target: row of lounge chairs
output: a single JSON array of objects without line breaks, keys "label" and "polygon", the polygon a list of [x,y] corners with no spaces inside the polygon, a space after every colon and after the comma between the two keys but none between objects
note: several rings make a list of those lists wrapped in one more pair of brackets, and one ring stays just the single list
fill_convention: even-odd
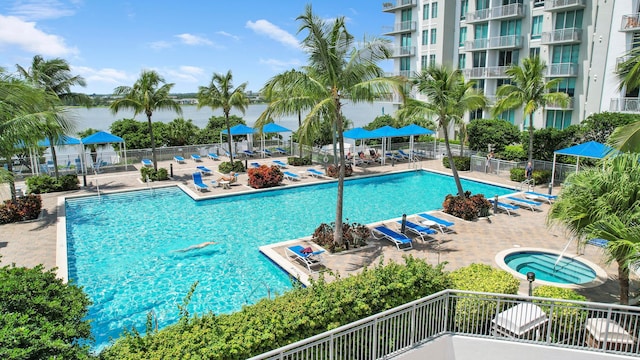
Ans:
[{"label": "row of lounge chairs", "polygon": [[[397,224],[401,226],[404,222],[405,227],[404,231],[414,234],[426,243],[432,243],[437,240],[432,236],[437,234],[439,229],[443,234],[453,232],[452,228],[454,223],[427,213],[421,213],[417,215],[417,222],[406,220],[398,220]],[[403,233],[384,225],[373,227],[372,232],[373,237],[377,239],[384,239],[390,241],[396,246],[398,250],[409,250],[413,248],[412,239]]]},{"label": "row of lounge chairs", "polygon": [[525,208],[534,211],[539,210],[542,202],[546,202],[550,204],[557,198],[557,196],[544,194],[531,191],[522,193],[523,198],[518,198],[514,196],[508,196],[501,199],[505,201],[498,200],[497,202],[493,199],[488,199],[492,206],[496,206],[500,210],[507,213],[509,216],[516,212],[521,208]]},{"label": "row of lounge chairs", "polygon": [[[211,170],[210,170],[203,166],[198,166],[197,168],[199,172],[194,172],[192,175],[192,179],[196,190],[201,192],[204,191],[209,190],[209,186],[203,180],[202,176],[205,174],[212,174]],[[221,181],[213,180],[211,182],[213,187],[217,187],[221,186],[225,188],[229,188],[228,186],[233,183],[237,183],[237,173],[226,180]]]}]

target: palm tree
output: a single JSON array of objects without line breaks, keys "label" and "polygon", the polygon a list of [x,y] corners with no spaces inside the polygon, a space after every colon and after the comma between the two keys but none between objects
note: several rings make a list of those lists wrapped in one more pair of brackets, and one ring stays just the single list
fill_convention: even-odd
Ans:
[{"label": "palm tree", "polygon": [[497,99],[492,111],[495,116],[507,110],[523,107],[524,116],[529,118],[528,128],[529,132],[528,161],[531,162],[533,155],[533,137],[534,131],[533,120],[534,112],[540,108],[544,108],[547,104],[556,104],[563,107],[567,106],[570,100],[568,94],[561,92],[552,92],[558,85],[561,79],[553,79],[545,82],[545,74],[547,66],[544,61],[537,56],[523,59],[521,67],[513,63],[505,72],[509,77],[512,83],[502,85],[498,88],[496,93]]},{"label": "palm tree", "polygon": [[547,219],[550,224],[557,223],[565,225],[577,238],[584,239],[601,238],[609,241],[604,254],[608,262],[616,261],[618,268],[618,276],[621,304],[628,304],[629,286],[629,266],[639,260],[640,242],[640,212],[637,207],[640,202],[640,154],[618,154],[600,166],[585,169],[568,177],[558,198],[549,211]]},{"label": "palm tree", "polygon": [[225,74],[214,73],[208,87],[200,86],[197,97],[198,99],[198,109],[204,106],[209,106],[213,110],[220,108],[223,110],[227,131],[228,148],[230,156],[230,162],[232,166],[234,161],[233,157],[232,142],[232,138],[230,128],[229,116],[232,108],[240,111],[244,114],[249,104],[249,100],[245,94],[247,83],[243,83],[233,89],[232,74],[230,70]]},{"label": "palm tree", "polygon": [[[620,81],[619,90],[626,89],[630,90],[640,88],[640,44],[635,43],[633,48],[627,52],[625,61],[616,68],[616,73]],[[640,121],[617,128],[608,139],[609,144],[622,151],[640,152]]]},{"label": "palm tree", "polygon": [[134,111],[134,116],[143,113],[147,116],[150,137],[152,150],[152,157],[155,171],[157,168],[156,147],[152,123],[152,115],[155,110],[170,110],[175,112],[181,116],[182,110],[179,104],[170,97],[170,91],[174,84],[165,82],[164,78],[155,71],[149,70],[143,70],[138,80],[134,83],[133,87],[123,86],[117,87],[114,91],[114,95],[118,98],[109,106],[114,115],[119,111],[125,109]]},{"label": "palm tree", "polygon": [[415,99],[407,99],[406,104],[398,111],[398,116],[402,118],[425,118],[431,115],[437,116],[438,128],[442,130],[449,163],[457,188],[459,197],[465,196],[453,158],[449,141],[449,129],[451,122],[459,122],[466,111],[472,111],[486,106],[486,97],[473,87],[474,83],[464,79],[463,73],[459,69],[454,70],[446,66],[440,66],[431,66],[416,75],[414,82],[418,90],[428,97],[426,102]]},{"label": "palm tree", "polygon": [[[71,86],[86,86],[85,80],[81,76],[73,75],[72,76],[70,66],[66,60],[59,58],[46,60],[40,55],[35,55],[30,66],[27,70],[20,65],[16,65],[19,74],[31,85],[49,92],[57,97],[62,103],[66,103],[70,102],[83,104],[87,106],[91,105],[91,99],[84,94],[75,93],[71,91]],[[58,126],[57,121],[50,121],[42,124],[44,135],[49,141],[53,163],[57,165],[57,156],[55,146],[64,134],[66,130]],[[56,165],[54,168],[56,179],[60,174]]]},{"label": "palm tree", "polygon": [[[283,89],[289,89],[297,91],[291,95],[295,97],[296,106],[281,105],[283,109],[294,110],[310,107],[299,131],[302,141],[306,141],[316,132],[323,120],[328,120],[332,123],[339,149],[339,169],[334,240],[339,245],[343,244],[342,231],[345,156],[343,139],[344,119],[342,112],[343,99],[347,98],[352,102],[371,102],[391,92],[394,87],[399,87],[400,79],[385,78],[383,70],[377,65],[377,61],[389,58],[390,54],[388,43],[380,39],[365,40],[355,46],[353,36],[347,31],[344,17],[339,17],[331,22],[327,22],[313,14],[312,5],[307,5],[304,13],[296,19],[301,22],[298,33],[307,32],[302,44],[308,55],[308,64],[301,71],[290,74],[292,79],[281,85]],[[301,87],[305,91],[298,91]]]}]

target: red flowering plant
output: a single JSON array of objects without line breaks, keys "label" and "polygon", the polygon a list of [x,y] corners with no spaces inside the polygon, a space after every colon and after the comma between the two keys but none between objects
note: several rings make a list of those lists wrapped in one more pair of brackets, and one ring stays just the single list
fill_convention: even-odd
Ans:
[{"label": "red flowering plant", "polygon": [[480,216],[486,216],[489,212],[491,205],[487,199],[485,198],[483,194],[478,194],[471,196],[471,193],[467,191],[463,197],[451,195],[452,194],[447,195],[443,203],[444,212],[463,219],[466,220],[472,220],[476,219]]},{"label": "red flowering plant", "polygon": [[257,168],[252,168],[248,170],[249,181],[249,185],[253,188],[257,189],[273,187],[280,185],[283,179],[283,174],[277,165],[272,166],[262,165]]},{"label": "red flowering plant", "polygon": [[10,200],[5,201],[3,205],[0,205],[0,224],[4,224],[28,220],[36,219],[40,213],[42,205],[42,201],[40,195],[30,194],[29,195],[17,198],[15,202]]},{"label": "red flowering plant", "polygon": [[343,243],[339,245],[334,241],[334,237],[335,223],[333,222],[330,224],[323,223],[317,228],[312,236],[312,241],[333,253],[360,247],[365,246],[371,235],[370,229],[363,224],[355,223],[349,223],[348,220],[343,223],[342,229],[343,237]]}]

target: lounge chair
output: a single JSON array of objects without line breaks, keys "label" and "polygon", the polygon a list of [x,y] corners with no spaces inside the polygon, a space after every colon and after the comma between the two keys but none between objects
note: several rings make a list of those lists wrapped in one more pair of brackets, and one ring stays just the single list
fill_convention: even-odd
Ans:
[{"label": "lounge chair", "polygon": [[[229,151],[225,150],[224,151],[225,155],[230,158],[231,157],[231,153]],[[233,156],[235,158],[237,158],[237,154],[234,153]]]},{"label": "lounge chair", "polygon": [[523,192],[523,196],[528,199],[538,200],[540,201],[547,202],[551,204],[557,199],[557,195],[550,195],[531,191]]},{"label": "lounge chair", "polygon": [[283,162],[280,160],[273,160],[273,163],[281,168],[287,168],[287,164]]},{"label": "lounge chair", "polygon": [[402,150],[403,149],[399,149],[398,152],[399,155],[405,159],[409,160],[410,159],[410,155]]},{"label": "lounge chair", "polygon": [[604,239],[599,238],[595,238],[587,241],[587,244],[592,245],[597,247],[606,248],[608,245],[608,241]]},{"label": "lounge chair", "polygon": [[378,226],[372,229],[373,238],[380,239],[384,238],[388,240],[395,244],[398,250],[408,250],[413,248],[411,239],[405,235],[397,232],[385,226]]},{"label": "lounge chair", "polygon": [[313,168],[309,168],[308,170],[307,168],[307,172],[312,176],[320,178],[325,176],[322,172],[317,170]]},{"label": "lounge chair", "polygon": [[[511,215],[511,212],[515,212],[520,208],[517,206],[515,206],[511,204],[505,203],[498,201],[497,204],[497,208],[502,211],[507,212],[508,215]],[[495,200],[491,199],[487,199],[493,207]]]},{"label": "lounge chair", "polygon": [[243,153],[244,153],[246,157],[253,157],[257,154],[256,153],[250,150],[244,150]]},{"label": "lounge chair", "polygon": [[272,156],[273,154],[270,150],[266,149],[263,149],[262,152],[267,156]]},{"label": "lounge chair", "polygon": [[207,155],[209,159],[215,160],[219,160],[219,156],[215,153],[208,153]]},{"label": "lounge chair", "polygon": [[385,157],[390,160],[401,161],[405,160],[403,157],[397,154],[391,152],[387,152],[386,154],[385,152]]},{"label": "lounge chair", "polygon": [[455,225],[454,223],[426,213],[421,213],[417,215],[422,218],[426,221],[428,221],[435,224],[432,226],[437,226],[438,228],[443,234],[449,232],[455,232],[450,228]]},{"label": "lounge chair", "polygon": [[275,151],[279,153],[279,154],[283,154],[284,155],[288,154],[288,152],[286,150],[279,147],[278,147],[274,149],[276,150]]},{"label": "lounge chair", "polygon": [[257,162],[253,162],[249,164],[252,168],[259,168],[261,165]]},{"label": "lounge chair", "polygon": [[141,162],[144,167],[153,167],[153,162],[149,159],[142,159]]},{"label": "lounge chair", "polygon": [[174,156],[174,160],[178,163],[184,163],[186,162],[184,158],[181,156]]},{"label": "lounge chair", "polygon": [[196,172],[192,174],[192,178],[194,183],[195,188],[197,191],[201,191],[208,190],[208,185],[205,184],[202,180],[202,175],[200,172]]},{"label": "lounge chair", "polygon": [[[405,230],[413,233],[420,237],[423,241],[428,242],[432,242],[437,240],[430,236],[437,233],[437,231],[425,226],[420,225],[407,220],[405,220]],[[398,224],[402,224],[402,220],[398,220]],[[427,236],[428,240],[424,238]]]},{"label": "lounge chair", "polygon": [[201,156],[197,154],[192,154],[191,157],[195,162],[201,162],[202,160]]},{"label": "lounge chair", "polygon": [[197,166],[196,169],[203,175],[208,175],[212,174],[212,170],[211,170],[205,166],[204,166],[200,165],[202,166]]},{"label": "lounge chair", "polygon": [[540,209],[540,203],[535,201],[517,198],[515,197],[510,196],[505,198],[513,204],[522,207],[530,209],[531,211],[535,211],[536,209]]},{"label": "lounge chair", "polygon": [[299,261],[307,267],[309,273],[313,273],[312,267],[314,266],[323,265],[323,260],[320,254],[324,253],[324,250],[314,251],[308,252],[302,251],[306,249],[306,248],[300,245],[296,245],[285,248],[285,253],[289,256],[294,258]]},{"label": "lounge chair", "polygon": [[292,181],[296,181],[300,180],[300,176],[298,174],[292,173],[288,171],[284,171],[283,174],[286,180],[287,179]]}]

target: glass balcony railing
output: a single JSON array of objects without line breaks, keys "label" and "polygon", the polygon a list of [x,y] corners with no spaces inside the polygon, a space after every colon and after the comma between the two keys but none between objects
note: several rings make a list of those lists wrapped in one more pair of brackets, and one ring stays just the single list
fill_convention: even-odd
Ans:
[{"label": "glass balcony railing", "polygon": [[417,6],[417,0],[397,0],[394,2],[385,2],[382,4],[383,8],[383,12],[392,12],[396,10]]},{"label": "glass balcony railing", "polygon": [[524,9],[522,4],[516,4],[512,4],[489,8],[487,9],[482,9],[474,12],[466,13],[466,19],[467,23],[475,23],[484,21],[511,18],[511,17],[516,18],[524,17]]},{"label": "glass balcony railing", "polygon": [[612,98],[610,104],[610,112],[623,112],[640,113],[640,98],[627,98],[621,97],[619,98]]},{"label": "glass balcony railing", "polygon": [[504,36],[472,40],[465,42],[465,50],[471,51],[476,50],[494,49],[507,48],[522,48],[523,38],[524,37],[515,35],[511,35],[507,36]]},{"label": "glass balcony railing", "polygon": [[582,29],[577,28],[566,28],[562,29],[558,29],[551,32],[543,32],[541,36],[541,44],[551,44],[574,43],[581,42]]},{"label": "glass balcony railing", "polygon": [[572,63],[553,63],[548,65],[547,70],[547,77],[574,77],[578,75],[578,64]]},{"label": "glass balcony railing", "polygon": [[562,11],[574,9],[580,9],[586,7],[586,0],[545,0],[544,7],[545,11]]},{"label": "glass balcony railing", "polygon": [[392,26],[383,26],[383,34],[387,35],[406,32],[412,32],[416,31],[417,25],[416,21],[405,21],[401,22],[397,22]]}]

